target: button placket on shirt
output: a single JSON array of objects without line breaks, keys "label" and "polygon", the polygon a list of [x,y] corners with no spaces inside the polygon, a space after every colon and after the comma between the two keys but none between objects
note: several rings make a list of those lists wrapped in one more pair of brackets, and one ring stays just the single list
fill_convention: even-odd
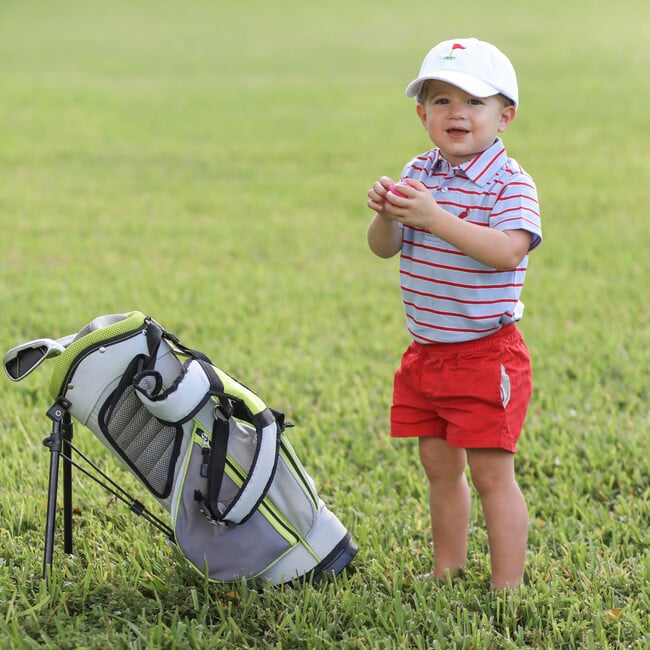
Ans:
[{"label": "button placket on shirt", "polygon": [[440,191],[445,194],[449,189],[448,185],[452,184],[455,179],[463,175],[463,171],[459,168],[455,167],[450,167],[447,171],[446,175],[442,183],[441,182]]}]

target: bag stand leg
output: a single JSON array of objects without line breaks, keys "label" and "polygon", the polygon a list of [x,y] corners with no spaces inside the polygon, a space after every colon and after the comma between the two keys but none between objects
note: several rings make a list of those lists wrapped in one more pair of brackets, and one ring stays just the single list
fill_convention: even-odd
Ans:
[{"label": "bag stand leg", "polygon": [[64,552],[69,555],[72,554],[72,459],[72,447],[71,442],[73,434],[73,429],[72,420],[70,414],[66,411],[63,420],[62,429],[63,473],[63,494],[64,516]]},{"label": "bag stand leg", "polygon": [[52,428],[51,435],[42,442],[50,449],[50,464],[43,567],[43,579],[47,580],[51,572],[53,553],[59,468],[59,462],[63,453],[64,546],[65,553],[72,554],[72,482],[71,441],[73,434],[72,420],[65,403],[56,402],[47,412],[47,416],[52,420]]}]

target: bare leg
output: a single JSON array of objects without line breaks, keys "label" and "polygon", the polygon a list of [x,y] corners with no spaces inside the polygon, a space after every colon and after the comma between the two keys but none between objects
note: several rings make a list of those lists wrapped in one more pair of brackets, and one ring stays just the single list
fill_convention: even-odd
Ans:
[{"label": "bare leg", "polygon": [[429,496],[434,556],[433,575],[438,578],[444,578],[448,572],[454,576],[465,566],[467,550],[467,537],[470,509],[470,493],[464,470],[467,462],[465,450],[448,446],[442,438],[423,437],[419,439],[420,457],[429,481]]},{"label": "bare leg", "polygon": [[473,449],[467,451],[472,480],[479,494],[486,522],[492,569],[492,584],[494,589],[513,588],[519,585],[523,579],[528,527],[528,512],[526,502],[514,476],[514,455],[502,449]]}]

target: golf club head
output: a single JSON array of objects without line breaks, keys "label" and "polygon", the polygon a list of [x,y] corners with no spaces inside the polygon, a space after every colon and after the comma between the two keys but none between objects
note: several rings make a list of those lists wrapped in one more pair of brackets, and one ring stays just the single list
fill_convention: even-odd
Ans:
[{"label": "golf club head", "polygon": [[3,366],[8,377],[13,381],[19,381],[28,375],[45,360],[61,354],[72,341],[75,335],[71,335],[57,340],[47,338],[37,339],[20,344],[7,351],[3,359]]}]

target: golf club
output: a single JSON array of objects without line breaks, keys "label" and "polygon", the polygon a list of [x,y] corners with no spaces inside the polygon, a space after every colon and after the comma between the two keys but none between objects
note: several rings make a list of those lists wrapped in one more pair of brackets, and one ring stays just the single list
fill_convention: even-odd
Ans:
[{"label": "golf club", "polygon": [[3,363],[4,369],[11,380],[16,382],[21,380],[29,374],[46,359],[57,356],[63,352],[69,344],[73,341],[76,334],[72,334],[56,340],[48,338],[43,338],[37,339],[20,344],[12,348],[4,354]]}]

